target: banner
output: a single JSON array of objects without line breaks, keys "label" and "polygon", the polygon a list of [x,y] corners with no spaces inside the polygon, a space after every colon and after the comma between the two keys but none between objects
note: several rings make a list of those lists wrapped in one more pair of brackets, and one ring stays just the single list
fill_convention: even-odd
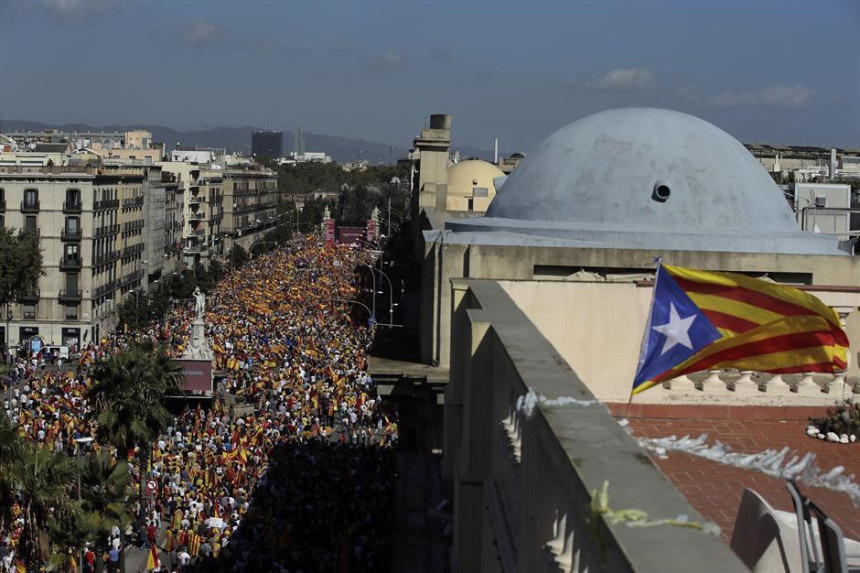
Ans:
[{"label": "banner", "polygon": [[185,382],[183,388],[185,392],[200,395],[211,396],[213,393],[213,369],[211,360],[187,359],[182,358],[176,360],[183,368],[182,374]]}]

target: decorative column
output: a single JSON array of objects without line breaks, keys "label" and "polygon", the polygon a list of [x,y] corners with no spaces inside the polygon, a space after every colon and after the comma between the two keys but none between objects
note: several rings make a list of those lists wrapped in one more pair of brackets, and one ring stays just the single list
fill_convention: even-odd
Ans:
[{"label": "decorative column", "polygon": [[783,379],[781,374],[774,374],[770,380],[768,380],[765,386],[765,391],[770,394],[784,395],[791,392],[791,388]]},{"label": "decorative column", "polygon": [[800,395],[809,395],[807,396],[819,395],[822,391],[821,387],[813,380],[814,373],[804,373],[802,378],[795,384],[795,392]]},{"label": "decorative column", "polygon": [[721,394],[726,393],[728,389],[725,383],[719,376],[720,372],[719,370],[710,370],[708,378],[707,378],[700,383],[700,389],[704,392],[710,394]]},{"label": "decorative column", "polygon": [[759,385],[752,378],[752,371],[744,370],[746,371],[741,371],[741,377],[733,383],[732,390],[739,396],[751,396],[759,393]]}]

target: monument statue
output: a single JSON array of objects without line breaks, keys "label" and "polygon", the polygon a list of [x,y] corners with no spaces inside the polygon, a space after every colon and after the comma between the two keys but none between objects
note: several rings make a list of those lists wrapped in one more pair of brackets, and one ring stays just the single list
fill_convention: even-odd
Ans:
[{"label": "monument statue", "polygon": [[204,320],[205,308],[205,294],[201,291],[200,291],[199,287],[195,287],[193,294],[195,301],[196,320]]},{"label": "monument statue", "polygon": [[212,350],[205,336],[205,323],[204,319],[205,311],[205,295],[198,287],[193,291],[193,296],[195,300],[195,308],[196,316],[192,323],[192,336],[189,344],[184,353],[184,358],[212,360],[213,356]]}]

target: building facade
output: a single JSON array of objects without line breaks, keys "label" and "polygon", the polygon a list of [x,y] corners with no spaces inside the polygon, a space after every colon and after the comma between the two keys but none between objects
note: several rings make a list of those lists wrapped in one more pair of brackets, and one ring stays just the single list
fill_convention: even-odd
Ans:
[{"label": "building facade", "polygon": [[278,199],[277,174],[271,170],[253,166],[244,169],[232,168],[223,171],[224,209],[224,224],[222,229],[226,237],[225,256],[234,245],[239,245],[248,250],[261,238],[263,233],[277,223],[276,219]]},{"label": "building facade", "polygon": [[257,131],[252,133],[252,154],[256,160],[265,159],[277,159],[283,156],[283,133],[279,131]]},{"label": "building facade", "polygon": [[175,215],[173,221],[181,220],[182,226],[181,233],[184,265],[192,269],[197,263],[207,267],[211,257],[224,255],[222,223],[224,219],[223,192],[223,170],[218,166],[175,161],[159,163],[163,170],[176,178],[177,194],[181,188],[183,197],[181,209],[182,213],[181,218]]}]

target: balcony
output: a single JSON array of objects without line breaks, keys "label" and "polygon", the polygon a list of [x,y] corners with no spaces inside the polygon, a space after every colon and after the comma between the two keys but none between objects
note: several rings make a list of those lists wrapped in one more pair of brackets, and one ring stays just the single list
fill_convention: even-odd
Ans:
[{"label": "balcony", "polygon": [[60,290],[58,297],[58,301],[63,304],[79,304],[82,299],[82,290]]},{"label": "balcony", "polygon": [[96,238],[98,238],[119,233],[120,229],[120,224],[110,225],[96,229],[94,234]]},{"label": "balcony", "polygon": [[110,209],[114,209],[119,207],[119,200],[105,200],[101,201],[94,201],[94,210],[97,211]]},{"label": "balcony", "polygon": [[82,213],[82,205],[81,201],[77,201],[73,202],[63,202],[63,212],[67,214],[78,214]]},{"label": "balcony", "polygon": [[69,229],[63,228],[61,231],[61,241],[82,241],[82,229],[79,228],[75,229]]},{"label": "balcony", "polygon": [[197,212],[194,212],[190,213],[189,217],[189,221],[194,222],[199,222],[205,220],[205,214],[201,211]]},{"label": "balcony", "polygon": [[205,199],[201,197],[197,196],[191,196],[188,201],[189,205],[191,205],[200,204],[205,202]]},{"label": "balcony", "polygon": [[40,290],[37,288],[32,291],[28,293],[23,294],[18,297],[17,302],[24,304],[34,304],[38,302],[40,298]]},{"label": "balcony", "polygon": [[[452,572],[495,570],[542,573],[565,571],[687,571],[692,563],[704,563],[713,572],[742,571],[746,569],[718,535],[709,535],[690,527],[630,527],[630,522],[614,522],[600,506],[606,503],[611,509],[636,508],[652,519],[684,515],[689,522],[702,522],[698,512],[660,472],[634,437],[628,434],[496,281],[459,280],[453,285],[454,313],[452,317],[450,382],[445,391],[443,479],[454,487]],[[600,500],[605,487],[608,499]]]},{"label": "balcony", "polygon": [[94,259],[94,266],[100,266],[118,260],[120,255],[119,251],[113,251],[96,256]]},{"label": "balcony", "polygon": [[59,267],[61,272],[72,272],[79,271],[82,267],[82,261],[81,257],[78,256],[74,257],[62,257],[60,260]]},{"label": "balcony", "polygon": [[34,201],[22,201],[20,208],[21,213],[38,213],[40,210],[40,203],[39,199]]},{"label": "balcony", "polygon": [[139,244],[130,246],[122,249],[121,256],[124,258],[140,253],[144,250],[145,246],[142,242]]}]

